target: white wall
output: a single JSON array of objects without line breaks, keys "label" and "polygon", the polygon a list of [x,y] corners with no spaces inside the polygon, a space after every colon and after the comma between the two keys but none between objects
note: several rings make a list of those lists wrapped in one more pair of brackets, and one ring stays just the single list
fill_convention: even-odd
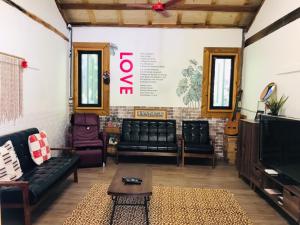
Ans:
[{"label": "white wall", "polygon": [[[1,14],[0,27],[1,32],[0,39],[0,51],[25,58],[28,62],[30,68],[24,70],[23,78],[24,102],[24,108],[23,117],[13,122],[7,122],[0,125],[0,135],[32,127],[36,127],[39,129],[43,129],[48,133],[51,145],[60,145],[64,144],[64,134],[68,119],[68,43],[59,36],[12,7],[0,0],[0,16]],[[41,1],[35,0],[21,1],[15,1],[20,4],[26,9],[43,19],[67,35],[67,30],[56,6],[54,1]]]},{"label": "white wall", "polygon": [[287,0],[283,1],[277,0],[265,0],[265,1],[254,21],[252,25],[246,35],[246,38],[248,38],[264,28],[282,17],[286,15],[297,8],[300,7],[300,1],[298,0]]},{"label": "white wall", "polygon": [[[300,94],[300,90],[299,86],[300,82],[300,47],[299,43],[300,37],[300,21],[299,19],[274,32],[245,48],[243,74],[243,91],[242,107],[244,108],[243,113],[247,115],[249,118],[253,118],[257,109],[257,102],[263,89],[268,83],[273,82],[277,83],[277,96],[280,97],[284,95],[289,97],[281,114],[283,115],[300,118],[300,104],[298,104]],[[300,2],[293,0],[286,1],[280,4],[279,1],[267,0],[249,31],[252,34],[263,28],[260,24],[268,25],[293,10],[300,6]]]},{"label": "white wall", "polygon": [[[73,42],[106,42],[115,44],[118,48],[115,56],[111,56],[110,60],[111,80],[110,88],[111,106],[134,106],[167,107],[199,107],[201,100],[188,105],[184,104],[182,96],[177,96],[176,91],[179,82],[183,77],[182,71],[191,65],[190,60],[196,60],[201,67],[203,63],[203,55],[204,47],[241,47],[242,37],[242,29],[177,29],[119,28],[82,27],[75,27],[73,30]],[[132,52],[133,56],[129,58],[133,63],[133,78],[131,79],[134,89],[133,94],[120,94],[120,87],[125,84],[119,79],[124,75],[120,68],[121,61],[120,56],[120,52]],[[164,79],[155,78],[150,82],[145,80],[153,77],[157,77],[157,74],[154,75],[143,72],[144,59],[141,56],[145,54],[151,54],[154,66],[159,66]],[[142,90],[153,92],[155,94],[143,95]],[[150,68],[152,72],[157,68]]]}]

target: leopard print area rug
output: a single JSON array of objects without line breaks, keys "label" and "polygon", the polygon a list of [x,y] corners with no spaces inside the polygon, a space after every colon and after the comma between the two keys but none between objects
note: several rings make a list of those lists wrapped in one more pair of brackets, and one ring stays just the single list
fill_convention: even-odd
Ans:
[{"label": "leopard print area rug", "polygon": [[[153,195],[152,195],[149,206],[149,213],[150,225],[239,225],[252,225],[252,223],[233,196],[230,192],[222,189],[213,189],[191,188],[155,186],[153,186]],[[95,184],[88,193],[72,212],[71,216],[67,218],[63,225],[104,225],[109,224],[112,208],[112,202],[111,197],[107,195],[108,185],[99,184]],[[114,219],[114,225],[141,225],[146,224],[145,217],[144,207],[140,206],[117,206]],[[140,199],[132,198],[122,200],[133,202],[140,201]]]}]

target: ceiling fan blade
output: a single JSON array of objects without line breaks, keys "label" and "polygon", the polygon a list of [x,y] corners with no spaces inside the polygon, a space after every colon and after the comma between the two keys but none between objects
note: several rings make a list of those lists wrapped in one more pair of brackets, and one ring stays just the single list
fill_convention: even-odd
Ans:
[{"label": "ceiling fan blade", "polygon": [[129,8],[138,8],[147,9],[151,9],[152,7],[152,5],[148,4],[127,4],[126,6]]},{"label": "ceiling fan blade", "polygon": [[167,11],[163,10],[165,11],[158,11],[156,12],[160,14],[164,17],[169,17],[170,15]]},{"label": "ceiling fan blade", "polygon": [[182,1],[183,0],[170,0],[165,3],[164,4],[165,7],[168,7]]}]

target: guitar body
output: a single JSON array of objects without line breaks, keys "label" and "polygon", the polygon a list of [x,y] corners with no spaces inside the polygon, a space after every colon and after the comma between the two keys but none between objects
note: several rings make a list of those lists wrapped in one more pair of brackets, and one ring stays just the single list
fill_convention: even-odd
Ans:
[{"label": "guitar body", "polygon": [[244,92],[240,89],[237,94],[236,97],[236,101],[233,114],[232,113],[232,118],[228,121],[225,127],[224,132],[226,135],[230,135],[233,136],[238,134],[239,121],[241,116],[240,111],[240,107],[239,109],[238,104],[241,100],[242,92]]},{"label": "guitar body", "polygon": [[236,113],[236,116],[234,120],[229,120],[226,125],[224,131],[225,134],[228,135],[233,136],[238,134],[239,121],[240,117],[240,113],[238,113],[240,112]]}]

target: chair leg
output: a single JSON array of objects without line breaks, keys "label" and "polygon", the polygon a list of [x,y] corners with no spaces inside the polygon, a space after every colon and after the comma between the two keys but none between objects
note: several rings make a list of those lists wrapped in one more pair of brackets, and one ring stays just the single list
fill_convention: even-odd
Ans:
[{"label": "chair leg", "polygon": [[77,167],[74,171],[74,182],[77,183],[78,183],[78,171]]},{"label": "chair leg", "polygon": [[216,168],[215,167],[215,153],[212,157],[212,169]]},{"label": "chair leg", "polygon": [[119,159],[118,150],[116,152],[115,159],[115,163],[118,164],[119,163]]},{"label": "chair leg", "polygon": [[27,225],[31,225],[31,212],[29,202],[29,193],[28,186],[27,186],[22,189],[23,198],[23,202],[24,218],[24,224]]},{"label": "chair leg", "polygon": [[182,167],[184,167],[184,162],[185,164],[184,157],[184,150],[182,148]]}]

